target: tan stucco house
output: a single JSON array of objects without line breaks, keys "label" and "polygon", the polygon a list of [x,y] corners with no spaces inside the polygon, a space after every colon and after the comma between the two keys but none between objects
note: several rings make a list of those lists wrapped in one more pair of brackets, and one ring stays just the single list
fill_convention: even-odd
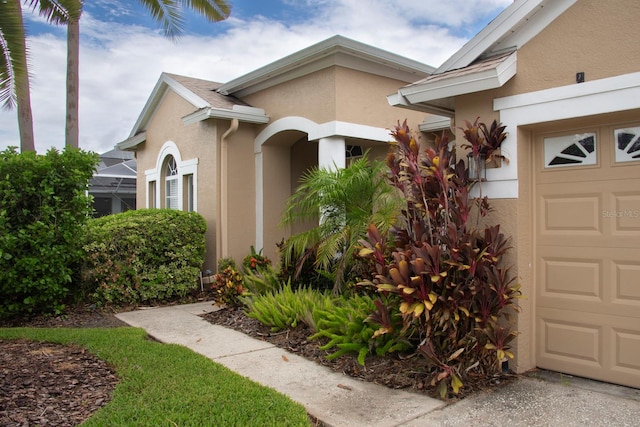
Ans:
[{"label": "tan stucco house", "polygon": [[162,74],[127,140],[118,144],[118,149],[135,151],[138,171],[137,207],[165,207],[197,211],[205,217],[208,223],[206,268],[213,270],[218,259],[228,256],[240,261],[253,247],[276,260],[276,243],[292,234],[278,225],[285,202],[295,189],[302,174],[312,166],[342,167],[369,148],[375,156],[386,154],[390,128],[399,120],[408,118],[413,127],[421,126],[425,131],[449,126],[449,120],[433,124],[423,122],[426,114],[415,111],[404,111],[388,104],[386,96],[400,87],[424,78],[434,71],[432,67],[338,35],[223,84],[170,74]]},{"label": "tan stucco house", "polygon": [[636,0],[516,0],[484,29],[437,69],[342,37],[336,36],[222,85],[163,73],[129,137],[117,147],[136,152],[138,168],[138,207],[171,207],[196,210],[208,218],[208,265],[225,256],[243,257],[251,244],[273,257],[276,243],[292,231],[277,228],[280,212],[302,172],[311,166],[344,167],[352,156],[369,147],[381,154],[389,138],[388,129],[406,117],[412,129],[428,134],[480,116],[485,123],[495,119],[508,126],[502,152],[510,161],[488,171],[482,192],[492,198],[493,218],[514,241],[510,257],[525,296],[520,302],[516,359],[510,366],[520,372],[539,367],[640,388],[640,40],[634,30],[640,19],[640,3]]},{"label": "tan stucco house", "polygon": [[517,0],[429,77],[401,88],[388,98],[391,104],[451,118],[456,123],[479,116],[486,122],[496,119],[506,125],[509,135],[502,149],[511,162],[487,171],[488,182],[482,185],[496,209],[495,219],[514,240],[512,255],[525,298],[520,303],[516,368],[520,371],[540,367],[640,388],[640,37],[632,30],[640,20],[640,3],[636,0]]}]

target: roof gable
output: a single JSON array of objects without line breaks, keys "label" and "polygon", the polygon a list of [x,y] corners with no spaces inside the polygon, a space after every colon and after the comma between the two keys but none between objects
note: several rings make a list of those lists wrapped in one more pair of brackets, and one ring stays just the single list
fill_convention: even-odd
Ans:
[{"label": "roof gable", "polygon": [[127,139],[117,144],[117,148],[121,150],[131,150],[146,140],[146,127],[168,92],[172,91],[194,106],[194,112],[182,118],[185,125],[210,118],[217,118],[230,119],[237,118],[243,121],[257,122],[261,123],[269,120],[262,109],[252,107],[240,99],[217,92],[220,83],[167,73],[163,72],[153,90]]},{"label": "roof gable", "polygon": [[441,73],[469,66],[478,59],[482,59],[500,54],[506,51],[517,49],[524,45],[570,7],[578,0],[516,0],[482,30],[439,67],[435,70],[435,74]]},{"label": "roof gable", "polygon": [[403,81],[412,82],[431,74],[436,69],[422,63],[401,56],[342,36],[337,35],[292,54],[221,85],[218,91],[223,94],[231,94],[241,97],[331,66],[338,65]]},{"label": "roof gable", "polygon": [[388,101],[392,105],[450,117],[454,116],[454,96],[501,87],[515,75],[517,70],[517,50],[541,32],[552,22],[578,0],[515,0],[512,4],[437,69],[433,75],[410,85],[400,88],[397,93],[388,96]]}]

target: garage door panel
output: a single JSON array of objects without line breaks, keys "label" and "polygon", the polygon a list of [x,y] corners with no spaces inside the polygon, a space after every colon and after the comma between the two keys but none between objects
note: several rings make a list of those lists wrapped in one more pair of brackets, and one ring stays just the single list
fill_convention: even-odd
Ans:
[{"label": "garage door panel", "polygon": [[540,307],[556,308],[605,314],[613,313],[623,316],[635,317],[640,325],[640,249],[625,249],[621,251],[617,248],[574,247],[542,246],[538,245],[536,260],[538,283],[536,289],[536,304]]},{"label": "garage door panel", "polygon": [[614,301],[619,304],[625,304],[635,306],[640,313],[640,261],[635,262],[623,261],[614,261],[613,277],[612,281],[615,285]]},{"label": "garage door panel", "polygon": [[597,259],[586,259],[559,257],[546,257],[540,259],[539,265],[541,269],[541,274],[545,277],[544,284],[544,288],[540,289],[542,296],[574,298],[581,300],[596,302],[602,302],[602,272],[601,260]]},{"label": "garage door panel", "polygon": [[592,235],[600,231],[601,217],[600,219],[601,206],[600,195],[595,194],[583,195],[560,195],[542,196],[541,205],[543,210],[541,220],[542,220],[541,231],[550,233],[567,231],[572,233],[576,233],[580,232]]},{"label": "garage door panel", "polygon": [[603,218],[607,218],[614,219],[614,233],[619,236],[629,235],[635,237],[640,237],[640,179],[635,184],[638,191],[630,193],[628,192],[612,192],[613,204],[615,207],[615,211],[603,211]]},{"label": "garage door panel", "polygon": [[613,346],[615,353],[613,359],[613,367],[618,371],[637,375],[640,371],[640,331],[634,331],[626,329],[618,329],[614,328],[613,331]]},{"label": "garage door panel", "polygon": [[599,368],[602,362],[601,359],[602,336],[601,327],[597,325],[592,325],[585,323],[579,323],[575,321],[566,321],[550,318],[541,317],[542,337],[544,344],[544,357],[569,360],[576,359],[580,360],[581,364]]},{"label": "garage door panel", "polygon": [[537,319],[537,365],[542,368],[560,371],[567,373],[621,384],[633,387],[640,387],[640,325],[633,318],[603,314],[586,313],[562,309],[539,308]]}]

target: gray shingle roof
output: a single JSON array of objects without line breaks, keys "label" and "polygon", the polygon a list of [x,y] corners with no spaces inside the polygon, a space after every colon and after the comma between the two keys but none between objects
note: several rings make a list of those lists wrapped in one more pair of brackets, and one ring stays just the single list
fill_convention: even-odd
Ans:
[{"label": "gray shingle roof", "polygon": [[173,79],[195,94],[209,103],[212,108],[227,109],[231,110],[234,105],[250,106],[250,105],[239,99],[233,96],[226,96],[216,92],[216,89],[222,85],[221,83],[200,79],[168,73],[164,74]]}]

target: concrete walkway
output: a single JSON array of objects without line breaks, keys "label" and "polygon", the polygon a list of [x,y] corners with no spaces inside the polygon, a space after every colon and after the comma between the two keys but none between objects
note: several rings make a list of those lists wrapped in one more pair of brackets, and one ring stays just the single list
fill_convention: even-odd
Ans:
[{"label": "concrete walkway", "polygon": [[477,395],[448,406],[444,402],[411,392],[396,390],[351,378],[281,349],[267,342],[258,340],[236,331],[209,323],[198,315],[217,309],[209,302],[148,309],[118,314],[118,318],[132,326],[144,328],[150,336],[161,342],[181,344],[250,379],[279,391],[305,406],[308,412],[326,425],[338,427],[385,426],[555,426],[640,426],[640,390],[601,384],[585,386],[580,380],[557,382],[532,378],[524,378],[498,390]]}]

